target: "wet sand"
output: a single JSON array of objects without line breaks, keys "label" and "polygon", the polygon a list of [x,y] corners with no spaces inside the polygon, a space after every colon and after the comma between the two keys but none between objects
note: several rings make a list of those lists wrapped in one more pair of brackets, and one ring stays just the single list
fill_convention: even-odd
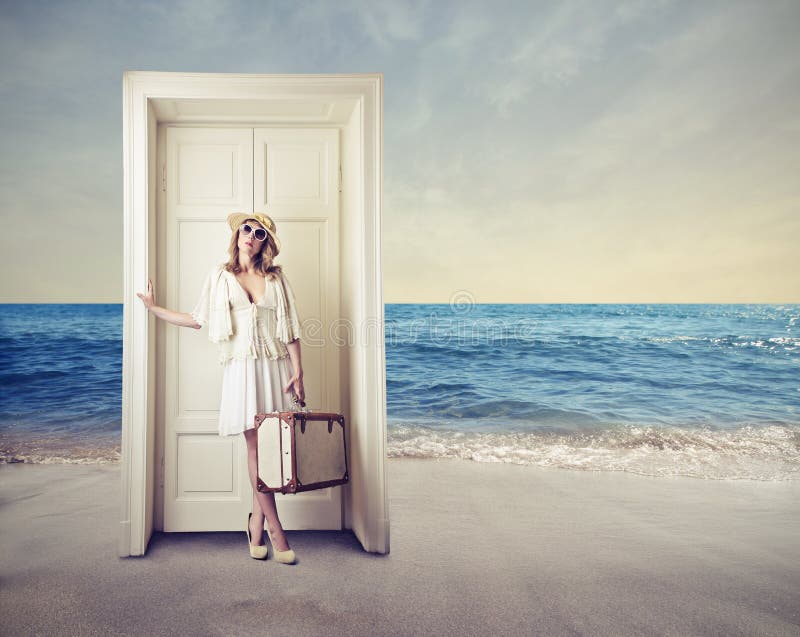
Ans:
[{"label": "wet sand", "polygon": [[3,545],[0,602],[4,634],[135,635],[420,635],[800,635],[800,482],[710,481],[693,478],[652,478],[616,472],[588,472],[454,460],[389,459],[391,554],[383,556],[364,553],[350,532],[288,531],[289,540],[300,561],[295,567],[249,559],[245,533],[155,533],[145,557],[120,558],[116,555],[120,483],[118,466],[0,464],[0,531]]}]

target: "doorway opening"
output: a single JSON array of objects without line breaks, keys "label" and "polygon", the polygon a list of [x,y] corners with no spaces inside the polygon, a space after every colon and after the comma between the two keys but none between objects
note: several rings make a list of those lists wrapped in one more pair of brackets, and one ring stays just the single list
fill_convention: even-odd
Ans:
[{"label": "doorway opening", "polygon": [[[197,461],[215,454],[206,431],[190,430],[213,418],[213,411],[190,387],[203,378],[169,376],[181,356],[180,340],[165,334],[172,326],[160,325],[132,300],[144,281],[154,279],[177,309],[190,308],[198,287],[180,277],[187,257],[182,241],[190,238],[202,243],[221,219],[212,206],[187,205],[192,193],[180,189],[181,170],[197,185],[204,170],[227,157],[252,157],[250,172],[251,204],[258,211],[258,183],[285,184],[274,191],[264,191],[279,229],[299,249],[286,253],[287,264],[301,277],[313,281],[312,268],[320,287],[306,290],[307,313],[349,331],[351,336],[318,351],[316,391],[325,409],[344,412],[348,422],[348,452],[352,462],[349,483],[341,488],[341,500],[312,492],[287,528],[319,528],[319,507],[338,508],[338,527],[352,530],[366,551],[386,553],[390,550],[385,462],[386,419],[381,256],[382,75],[244,75],[126,72],[123,83],[125,194],[125,270],[123,375],[122,506],[119,555],[144,555],[152,530],[178,528],[188,520],[195,530],[215,530],[213,507],[197,506],[195,517],[169,519],[164,488],[182,504],[210,499],[196,489],[198,484],[232,500],[243,494],[221,476],[235,482],[236,470],[194,474],[198,461],[181,466],[177,460],[181,453]],[[229,178],[227,192],[217,183],[194,189],[227,210],[224,198],[246,197],[247,167],[240,165],[237,179]],[[169,136],[188,136],[185,162],[170,166]],[[298,197],[335,202],[337,210],[298,206]],[[192,153],[207,154],[196,172],[187,171]],[[231,136],[227,142],[204,144],[196,140],[215,134]],[[319,160],[315,181],[309,177],[313,156]],[[235,464],[236,449],[232,443],[227,459]],[[337,139],[338,150],[319,141]],[[169,197],[177,196],[171,213]],[[325,199],[318,188],[329,188]]]}]

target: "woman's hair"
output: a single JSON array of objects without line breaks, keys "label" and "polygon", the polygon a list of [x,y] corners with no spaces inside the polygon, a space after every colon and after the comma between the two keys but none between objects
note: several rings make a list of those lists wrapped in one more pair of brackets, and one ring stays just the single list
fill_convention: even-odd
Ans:
[{"label": "woman's hair", "polygon": [[[267,237],[262,243],[262,249],[253,258],[255,269],[263,274],[273,281],[280,274],[282,270],[281,266],[273,263],[276,245],[271,235],[267,232]],[[237,228],[232,234],[228,250],[230,257],[229,261],[225,265],[225,269],[234,274],[239,274],[242,270],[239,264],[239,250],[238,245],[239,229]],[[254,218],[247,221],[257,221]]]}]

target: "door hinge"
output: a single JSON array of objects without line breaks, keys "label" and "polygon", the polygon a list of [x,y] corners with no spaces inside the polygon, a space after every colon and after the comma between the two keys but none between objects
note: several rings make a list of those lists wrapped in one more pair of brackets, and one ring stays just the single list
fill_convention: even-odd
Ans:
[{"label": "door hinge", "polygon": [[162,455],[160,464],[161,466],[160,474],[159,479],[159,486],[163,488],[164,484],[165,464],[165,457]]},{"label": "door hinge", "polygon": [[341,194],[342,190],[342,167],[340,162],[339,167],[339,179],[338,190]]},{"label": "door hinge", "polygon": [[162,181],[161,188],[163,192],[166,192],[167,187],[166,174],[166,164],[162,165]]}]

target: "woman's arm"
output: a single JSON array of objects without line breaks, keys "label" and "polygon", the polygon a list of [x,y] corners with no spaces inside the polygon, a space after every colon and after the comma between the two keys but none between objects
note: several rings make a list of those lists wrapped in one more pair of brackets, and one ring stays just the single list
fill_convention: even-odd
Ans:
[{"label": "woman's arm", "polygon": [[179,326],[190,327],[196,329],[200,329],[201,325],[196,322],[190,313],[185,313],[177,312],[155,305],[154,293],[152,281],[148,280],[148,289],[146,294],[137,293],[137,295],[143,302],[146,308],[157,317],[170,323]]},{"label": "woman's arm", "polygon": [[293,371],[293,375],[283,390],[287,393],[292,386],[300,402],[304,402],[305,396],[303,381],[303,373],[301,359],[301,348],[299,339],[296,339],[286,345],[292,365]]}]

